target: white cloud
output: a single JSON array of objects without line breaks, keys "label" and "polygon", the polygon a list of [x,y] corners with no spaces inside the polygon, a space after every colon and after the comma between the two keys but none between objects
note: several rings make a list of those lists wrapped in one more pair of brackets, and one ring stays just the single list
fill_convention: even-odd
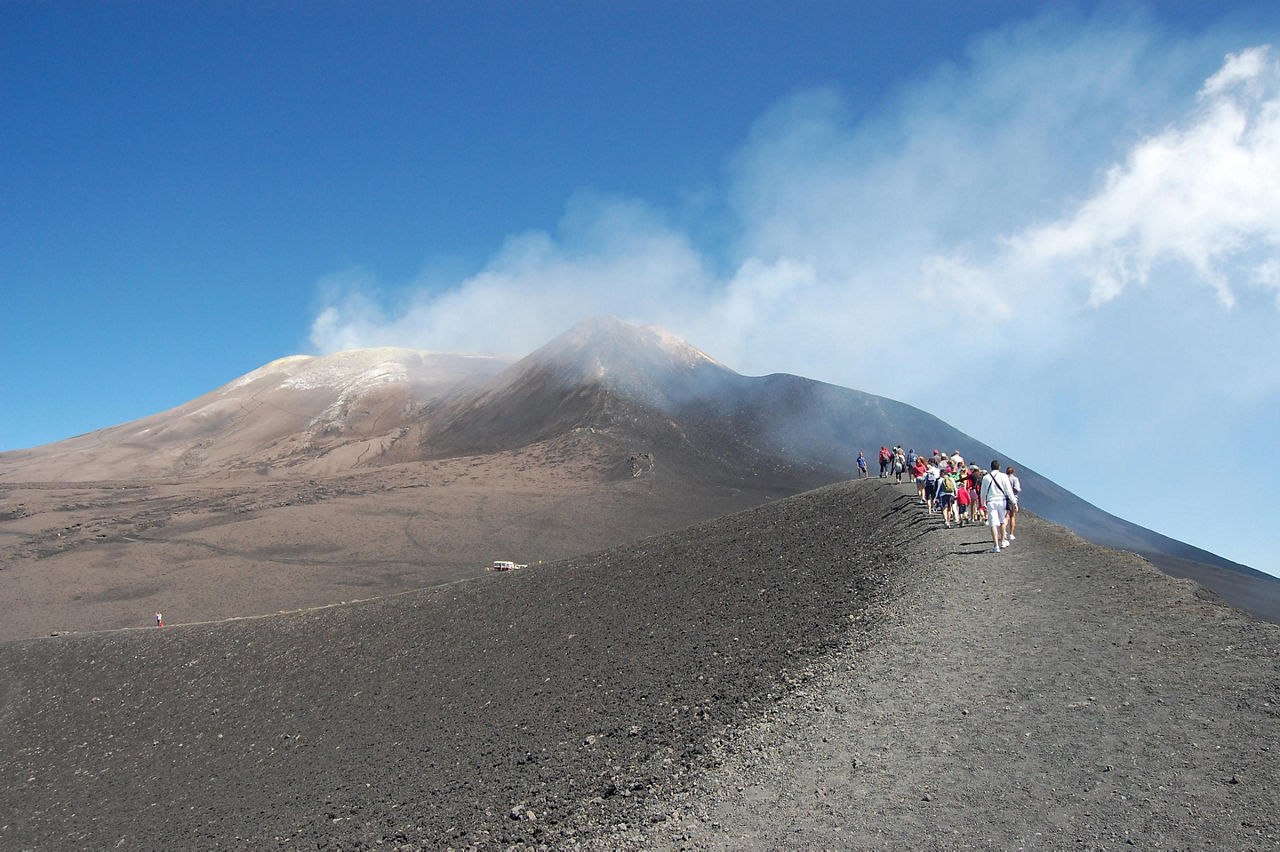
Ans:
[{"label": "white cloud", "polygon": [[[975,42],[966,67],[949,67],[885,98],[883,106],[855,119],[834,87],[797,94],[763,116],[731,161],[724,193],[731,249],[714,256],[643,201],[583,193],[573,196],[556,234],[533,232],[510,237],[477,274],[442,285],[400,288],[392,305],[363,279],[334,291],[313,325],[312,341],[319,349],[388,343],[440,349],[527,351],[585,315],[603,313],[667,325],[746,372],[791,368],[843,382],[849,363],[867,364],[895,345],[903,328],[938,319],[1009,322],[1008,347],[1033,346],[1047,357],[1069,349],[1082,332],[1063,327],[1060,318],[1114,301],[1135,285],[1183,286],[1189,272],[1230,306],[1244,282],[1255,292],[1275,291],[1274,250],[1280,242],[1280,68],[1268,47],[1245,48],[1214,67],[1205,64],[1206,47],[1159,38],[1139,24],[1096,24],[1046,16]],[[895,359],[908,391],[938,386],[932,358],[923,352]],[[1198,64],[1205,68],[1197,79],[1185,69]]]},{"label": "white cloud", "polygon": [[1010,302],[1011,292],[1005,292],[986,270],[971,264],[956,256],[947,257],[934,255],[924,259],[921,271],[921,292],[927,304],[953,304],[957,307],[949,316],[975,322],[1008,320],[1014,315]]},{"label": "white cloud", "polygon": [[1109,168],[1104,187],[1066,220],[1027,231],[1013,239],[1015,249],[1044,266],[1067,264],[1091,280],[1090,302],[1097,306],[1120,296],[1131,284],[1147,285],[1155,265],[1163,261],[1185,263],[1230,308],[1236,301],[1229,261],[1259,246],[1273,250],[1280,245],[1280,68],[1267,47],[1254,47],[1228,57],[1224,66],[1201,88],[1198,107],[1189,120],[1135,145],[1122,163]]},{"label": "white cloud", "polygon": [[1277,310],[1280,310],[1280,260],[1273,259],[1265,262],[1255,268],[1251,281],[1253,285],[1265,291],[1274,291]]},{"label": "white cloud", "polygon": [[[1196,428],[1228,428],[1204,413],[1262,423],[1280,420],[1280,365],[1269,350],[1280,292],[1280,66],[1271,48],[1225,35],[1170,36],[1141,19],[1118,23],[1047,15],[977,40],[962,64],[943,67],[855,113],[835,86],[797,94],[763,115],[728,164],[720,201],[698,207],[707,220],[684,230],[644,201],[583,193],[574,195],[556,232],[512,235],[476,274],[450,282],[394,288],[390,300],[360,275],[335,290],[313,325],[312,342],[321,350],[379,344],[524,354],[584,316],[601,313],[664,326],[743,373],[793,372],[913,402],[998,446],[1022,451],[1072,486],[1070,470],[1087,466],[1090,486],[1124,492],[1124,465],[1097,465],[1114,450],[1137,453],[1213,439]],[[692,233],[729,234],[724,250],[703,248]],[[990,399],[1007,409],[992,417]]]},{"label": "white cloud", "polygon": [[1228,54],[1224,67],[1207,80],[1200,93],[1201,97],[1218,97],[1241,89],[1249,91],[1252,99],[1258,99],[1259,95],[1266,97],[1266,89],[1273,87],[1276,70],[1276,65],[1270,54],[1270,46],[1259,46],[1246,49],[1237,54]]},{"label": "white cloud", "polygon": [[480,351],[522,355],[584,316],[605,313],[639,320],[654,314],[655,306],[673,302],[687,310],[711,282],[703,257],[691,247],[688,238],[665,225],[660,216],[641,202],[583,193],[572,199],[557,236],[535,231],[510,237],[482,270],[447,288],[414,288],[390,311],[376,289],[361,281],[328,286],[327,304],[313,323],[311,341],[322,353],[359,345],[393,345],[451,351]]}]

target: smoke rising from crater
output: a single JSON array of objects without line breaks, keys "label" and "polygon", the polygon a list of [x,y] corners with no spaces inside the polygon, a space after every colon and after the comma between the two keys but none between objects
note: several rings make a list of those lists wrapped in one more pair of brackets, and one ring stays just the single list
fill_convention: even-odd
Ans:
[{"label": "smoke rising from crater", "polygon": [[955,370],[894,346],[902,329],[925,315],[960,321],[1008,320],[1006,330],[983,348],[997,352],[1053,344],[1050,354],[1068,351],[1097,330],[1090,316],[1135,287],[1157,288],[1180,301],[1186,288],[1203,285],[1222,305],[1280,303],[1276,256],[1280,225],[1280,63],[1266,46],[1245,46],[1196,79],[1183,68],[1207,49],[1168,43],[1133,27],[1102,31],[1083,25],[1068,39],[1041,20],[975,44],[966,67],[945,68],[908,90],[893,93],[870,115],[854,116],[836,88],[798,93],[763,116],[730,161],[714,224],[732,236],[718,251],[699,246],[679,211],[662,211],[642,200],[582,191],[572,196],[557,231],[511,235],[474,275],[443,282],[427,270],[420,281],[391,286],[355,269],[324,281],[326,303],[313,324],[312,340],[319,351],[387,344],[436,349],[523,351],[584,316],[603,313],[671,328],[741,370],[794,369],[845,383],[886,373],[887,362],[914,368],[892,371],[933,377],[911,383],[928,389]]},{"label": "smoke rising from crater", "polygon": [[[908,401],[1024,458],[1052,450],[1060,465],[1040,464],[1065,485],[1088,496],[1091,483],[1148,506],[1143,488],[1114,474],[1081,472],[1092,461],[1182,447],[1203,454],[1207,446],[1253,442],[1242,424],[1280,419],[1280,365],[1268,350],[1280,297],[1280,62],[1258,34],[1187,37],[1161,31],[1143,20],[1082,20],[1049,14],[976,40],[963,62],[939,67],[870,104],[850,104],[838,86],[798,92],[762,115],[727,163],[713,202],[676,210],[591,189],[574,193],[556,230],[510,235],[475,273],[446,280],[428,268],[417,282],[384,282],[358,269],[332,277],[311,340],[321,352],[373,344],[522,355],[584,316],[607,313],[638,324],[659,324],[744,374],[788,371]],[[1129,517],[1168,530],[1169,511],[1152,509],[1154,517]]]}]

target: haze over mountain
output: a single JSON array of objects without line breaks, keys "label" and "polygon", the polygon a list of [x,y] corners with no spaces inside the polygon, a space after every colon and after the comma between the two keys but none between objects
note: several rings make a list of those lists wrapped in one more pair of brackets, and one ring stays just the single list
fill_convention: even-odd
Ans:
[{"label": "haze over mountain", "polygon": [[[1109,515],[1038,475],[1034,470],[920,410],[892,400],[791,375],[743,376],[670,334],[600,316],[582,323],[521,360],[385,348],[282,358],[170,411],[39,448],[0,454],[1,528],[11,584],[18,576],[58,576],[92,587],[76,593],[93,601],[93,617],[55,625],[75,629],[136,623],[140,602],[160,608],[177,597],[189,618],[223,617],[348,599],[352,583],[375,594],[472,575],[491,559],[519,549],[521,561],[567,556],[855,476],[858,450],[872,458],[880,444],[954,451],[983,466],[994,457],[1019,467],[1027,508],[1098,543],[1143,553],[1171,574],[1194,577],[1238,605],[1280,618],[1280,582]],[[229,609],[236,577],[272,563],[277,581],[249,612]],[[56,605],[57,593],[38,601],[16,588],[11,599],[27,601],[26,631],[43,632],[41,607]],[[223,599],[212,608],[200,592],[212,575]],[[153,562],[153,574],[144,583],[130,577],[129,566]],[[188,565],[181,581],[162,579],[162,564]],[[329,566],[330,580],[277,573],[305,574],[318,563]],[[104,482],[117,491],[85,496]],[[147,557],[127,555],[146,546]]]}]

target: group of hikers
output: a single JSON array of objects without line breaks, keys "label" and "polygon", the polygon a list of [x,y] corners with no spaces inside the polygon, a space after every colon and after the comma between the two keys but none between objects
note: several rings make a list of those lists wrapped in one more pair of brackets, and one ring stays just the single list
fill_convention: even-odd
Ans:
[{"label": "group of hikers", "polygon": [[[991,531],[993,543],[992,552],[997,553],[1015,540],[1016,521],[1021,484],[1012,465],[1001,471],[999,461],[993,459],[989,471],[967,463],[957,449],[950,457],[934,449],[931,457],[898,447],[881,447],[878,457],[881,478],[893,477],[899,483],[905,476],[914,480],[919,503],[931,514],[940,512],[945,525],[986,524]],[[859,478],[870,478],[864,453],[859,452],[857,460]]]}]

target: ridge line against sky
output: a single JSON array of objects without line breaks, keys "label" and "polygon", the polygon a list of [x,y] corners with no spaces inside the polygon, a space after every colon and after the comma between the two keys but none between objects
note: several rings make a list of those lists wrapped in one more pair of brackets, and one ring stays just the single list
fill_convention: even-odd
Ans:
[{"label": "ridge line against sky", "polygon": [[1266,502],[1208,512],[1196,489],[1208,472],[1247,475],[1246,459],[1272,445],[1280,418],[1280,367],[1273,328],[1280,313],[1280,10],[1273,4],[978,4],[954,10],[923,4],[873,10],[866,4],[474,4],[217,7],[49,3],[0,6],[2,356],[0,450],[45,443],[170,408],[285,354],[377,345],[523,355],[591,313],[664,326],[743,374],[789,372],[906,401],[1015,456],[1104,510],[1276,575]]}]

